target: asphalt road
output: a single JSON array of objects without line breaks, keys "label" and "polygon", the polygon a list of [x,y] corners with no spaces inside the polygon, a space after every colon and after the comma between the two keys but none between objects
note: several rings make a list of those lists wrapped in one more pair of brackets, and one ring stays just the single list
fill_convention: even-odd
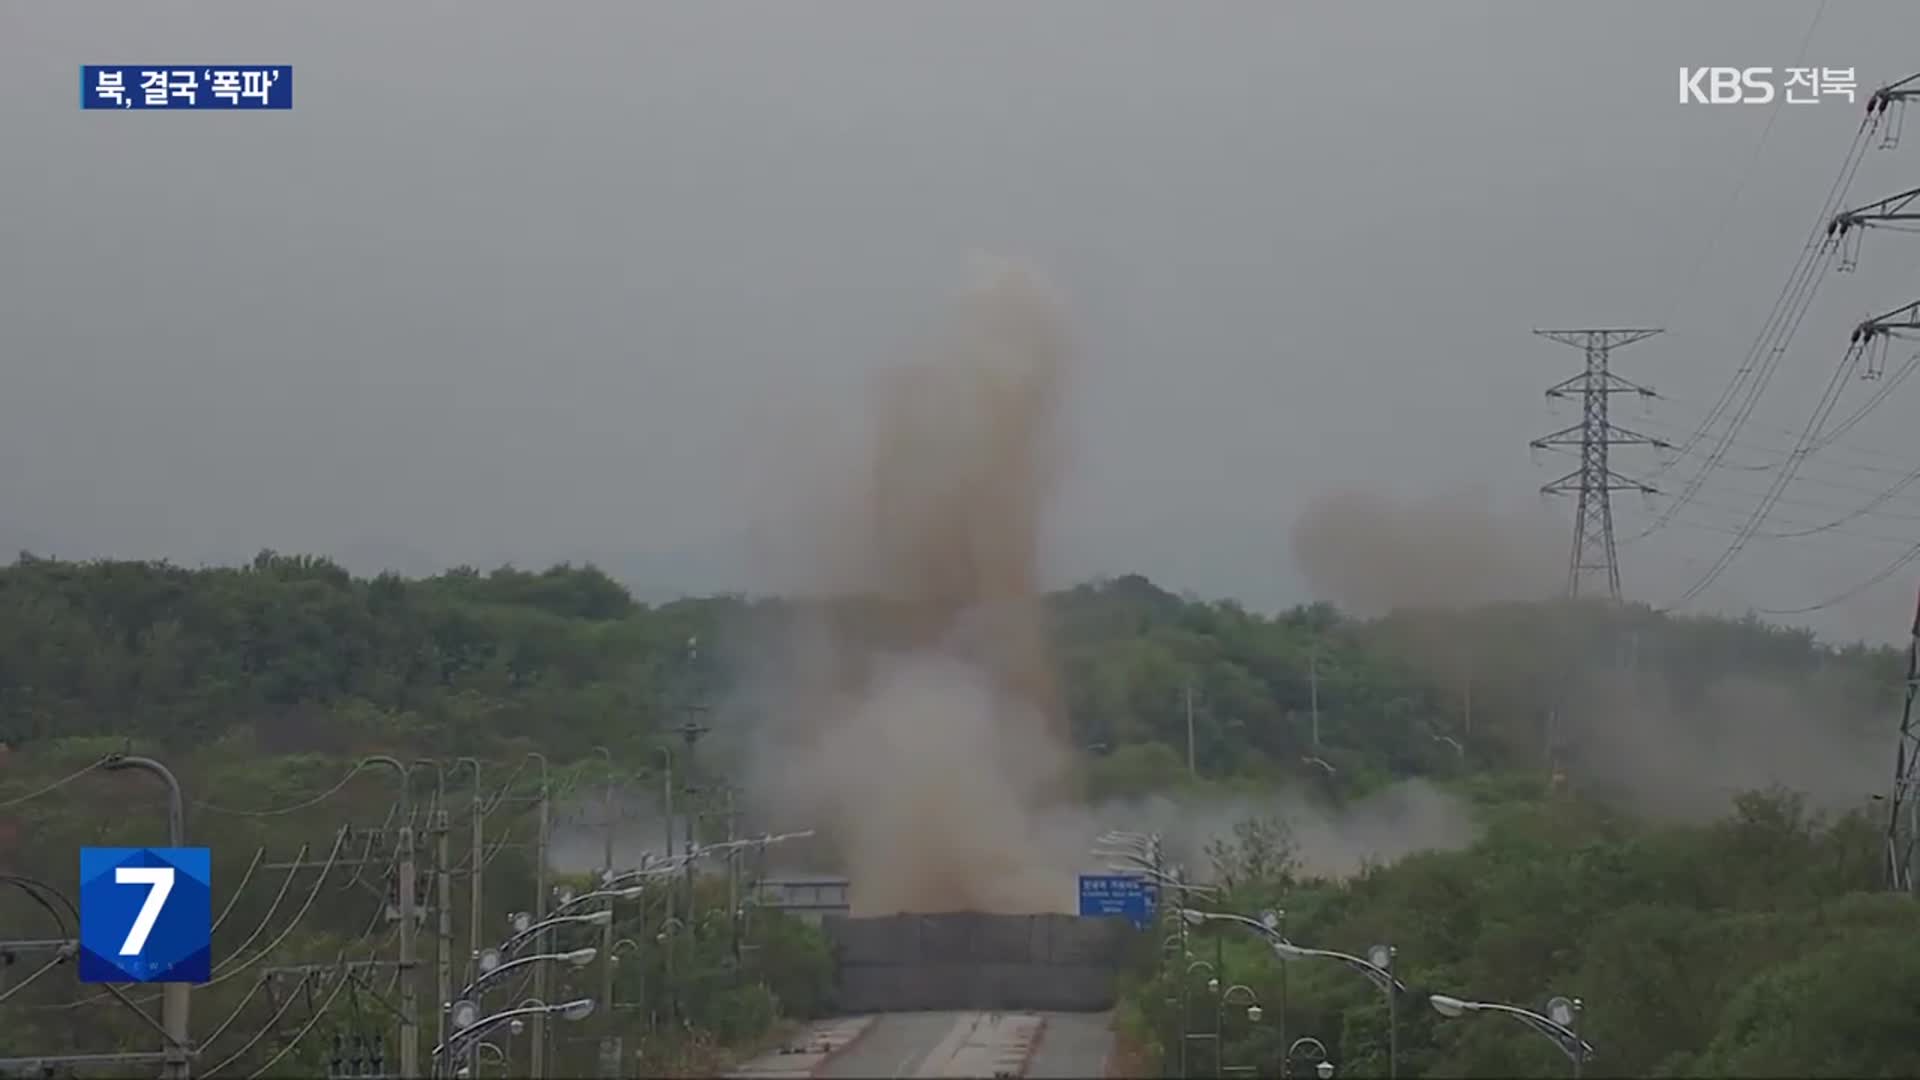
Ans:
[{"label": "asphalt road", "polygon": [[1025,1077],[1067,1080],[1104,1077],[1108,1060],[1114,1049],[1115,1039],[1111,1029],[1112,1013],[1046,1013],[1047,1023]]},{"label": "asphalt road", "polygon": [[[859,1040],[829,1061],[817,1076],[833,1078],[876,1078],[987,1077],[1007,1066],[1013,1076],[1094,1078],[1101,1077],[1113,1042],[1108,1026],[1110,1014],[1036,1013],[925,1012],[881,1014]],[[1027,1047],[1034,1042],[1035,1021],[1043,1017],[1045,1024],[1038,1027],[1037,1044],[1029,1054]]]}]

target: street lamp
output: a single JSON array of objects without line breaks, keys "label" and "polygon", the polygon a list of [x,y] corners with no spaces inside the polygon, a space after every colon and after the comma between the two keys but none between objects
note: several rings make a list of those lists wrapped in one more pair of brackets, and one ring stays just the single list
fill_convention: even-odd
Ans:
[{"label": "street lamp", "polygon": [[551,962],[568,963],[575,967],[584,967],[592,962],[598,954],[596,947],[583,947],[568,952],[529,955],[502,964],[500,951],[492,949],[484,950],[476,961],[480,974],[459,994],[462,999],[481,990],[486,984],[515,969],[538,963]]},{"label": "street lamp", "polygon": [[552,913],[556,917],[570,909],[598,900],[626,900],[638,898],[644,894],[644,887],[639,884],[616,888],[607,888],[578,895],[571,894],[570,890],[563,889],[555,896],[560,902]]},{"label": "street lamp", "polygon": [[1335,960],[1362,974],[1382,990],[1387,1000],[1389,1017],[1389,1078],[1397,1077],[1397,997],[1407,991],[1407,987],[1394,976],[1391,969],[1396,950],[1390,945],[1376,945],[1371,948],[1367,959],[1331,950],[1305,948],[1276,937],[1271,944],[1276,955],[1283,960],[1317,957]]},{"label": "street lamp", "polygon": [[1335,1072],[1335,1067],[1325,1046],[1320,1040],[1310,1037],[1302,1037],[1289,1045],[1281,1064],[1281,1072],[1282,1080],[1290,1080],[1293,1061],[1302,1059],[1304,1054],[1311,1053],[1313,1057],[1303,1059],[1314,1063],[1314,1071],[1319,1080],[1331,1080]]},{"label": "street lamp", "polygon": [[1191,926],[1197,928],[1209,921],[1221,921],[1237,923],[1251,929],[1271,941],[1284,941],[1279,931],[1279,913],[1271,911],[1265,912],[1261,921],[1231,912],[1212,912],[1182,907],[1179,914]]},{"label": "street lamp", "polygon": [[1436,993],[1428,998],[1434,1009],[1447,1018],[1458,1018],[1469,1012],[1492,1012],[1511,1016],[1550,1040],[1571,1062],[1576,1080],[1581,1076],[1584,1061],[1594,1055],[1593,1047],[1578,1035],[1579,1017],[1584,1008],[1580,998],[1554,997],[1548,1002],[1546,1014],[1500,1003],[1471,1001]]},{"label": "street lamp", "polygon": [[[1217,993],[1219,986],[1217,970],[1213,964],[1204,960],[1193,960],[1187,965],[1182,982],[1180,1002],[1183,1032],[1180,1050],[1181,1064],[1180,1072],[1183,1078],[1190,1075],[1189,1062],[1189,1042],[1205,1037],[1204,1033],[1195,1033],[1190,1030],[1191,1012],[1191,991],[1195,973],[1203,968],[1209,976],[1207,985],[1209,994]],[[1192,955],[1183,953],[1183,957]]]},{"label": "street lamp", "polygon": [[[1216,1000],[1215,1049],[1215,1077],[1223,1077],[1227,1071],[1225,1060],[1226,1047],[1224,1022],[1226,1010],[1229,1005],[1240,1004],[1235,999],[1236,994],[1244,994],[1247,1019],[1252,1023],[1257,1023],[1261,1020],[1263,1013],[1255,993],[1251,988],[1243,984],[1236,984],[1227,988]],[[1210,980],[1210,986],[1218,986],[1218,980]],[[1252,1071],[1237,1068],[1235,1071]]]},{"label": "street lamp", "polygon": [[439,1058],[451,1047],[458,1043],[464,1042],[502,1023],[513,1024],[525,1017],[559,1016],[563,1020],[578,1021],[590,1016],[594,1010],[595,1002],[589,997],[551,1005],[531,999],[520,1007],[480,1018],[478,1005],[471,1001],[455,1002],[452,1012],[458,1028],[439,1046],[435,1047],[432,1057]]},{"label": "street lamp", "polygon": [[512,924],[516,933],[500,946],[502,955],[510,955],[528,940],[558,925],[571,924],[594,926],[604,926],[611,922],[614,913],[609,909],[603,909],[584,914],[556,916],[533,924],[524,913],[517,913],[513,918]]},{"label": "street lamp", "polygon": [[[1255,932],[1270,943],[1285,943],[1284,911],[1268,910],[1257,920],[1232,912],[1214,912],[1182,907],[1179,912],[1183,924],[1197,928],[1208,922],[1231,922]],[[1287,965],[1283,961],[1280,965],[1280,997],[1277,1036],[1280,1041],[1285,1041],[1289,999],[1288,998]]]}]

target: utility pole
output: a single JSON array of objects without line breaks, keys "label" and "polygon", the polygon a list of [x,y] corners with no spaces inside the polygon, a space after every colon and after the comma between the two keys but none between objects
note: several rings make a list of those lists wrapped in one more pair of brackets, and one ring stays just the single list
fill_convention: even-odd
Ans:
[{"label": "utility pole", "polygon": [[[545,921],[548,897],[547,873],[551,804],[549,783],[543,774],[538,796],[537,833],[534,842],[536,889],[533,922],[536,926]],[[549,1019],[548,1013],[542,1012],[532,1018],[530,1026],[530,1078],[540,1080],[545,1076],[546,1029]],[[534,998],[542,1002],[547,1001],[546,984],[547,963],[534,964]],[[536,953],[547,953],[547,930],[542,929],[535,936],[532,949]]]},{"label": "utility pole", "polygon": [[1188,682],[1184,689],[1187,753],[1190,777],[1197,779],[1193,693],[1191,682]]},{"label": "utility pole", "polygon": [[692,933],[690,924],[695,908],[694,886],[695,860],[691,857],[696,849],[695,824],[697,815],[694,810],[693,797],[702,790],[690,784],[683,791],[688,797],[688,805],[685,815],[685,840],[684,853],[688,856],[685,861],[685,919],[689,921],[689,933]]},{"label": "utility pole", "polygon": [[1320,733],[1320,717],[1318,687],[1318,651],[1316,647],[1310,654],[1309,668],[1312,746],[1317,754],[1321,746]]},{"label": "utility pole", "polygon": [[[695,721],[694,716],[705,711],[706,705],[690,703],[684,707],[688,715],[678,730],[686,745],[686,768],[687,782],[682,793],[689,795],[689,804],[685,812],[685,840],[684,853],[690,856],[696,850],[695,815],[691,798],[701,790],[691,782],[695,748],[699,738],[708,732],[709,728]],[[685,872],[686,902],[685,915],[690,920],[694,910],[694,859],[687,858]]]},{"label": "utility pole", "polygon": [[1475,665],[1473,653],[1469,651],[1466,658],[1463,694],[1463,739],[1471,738],[1473,713],[1473,690],[1475,674]]},{"label": "utility pole", "polygon": [[728,916],[730,928],[730,948],[734,963],[735,981],[739,979],[741,952],[741,931],[738,852],[734,845],[736,834],[735,789],[730,785],[725,788],[726,800],[726,825],[728,892]]},{"label": "utility pole", "polygon": [[[436,1045],[444,1046],[448,1032],[447,1023],[451,1006],[452,936],[451,907],[452,900],[450,859],[449,816],[445,809],[436,809],[434,817],[436,872],[436,893],[435,910],[437,927],[436,956]],[[448,1060],[444,1052],[441,1060]]]},{"label": "utility pole", "polygon": [[[163,1077],[167,1080],[187,1080],[190,1074],[193,1049],[190,1040],[189,1012],[191,983],[177,982],[162,983]],[[177,848],[185,846],[184,801],[178,780],[168,768],[156,760],[141,756],[114,754],[106,761],[105,768],[110,771],[133,769],[148,772],[158,777],[168,788],[168,830],[170,846]]]},{"label": "utility pole", "polygon": [[1582,408],[1581,422],[1530,442],[1533,449],[1576,448],[1581,462],[1575,470],[1541,487],[1542,494],[1573,494],[1577,496],[1574,533],[1565,589],[1569,598],[1579,597],[1582,580],[1593,575],[1604,576],[1607,597],[1618,604],[1621,592],[1610,498],[1613,491],[1626,489],[1655,494],[1655,488],[1611,470],[1608,457],[1611,447],[1623,445],[1670,446],[1666,442],[1614,425],[1609,418],[1609,399],[1616,393],[1636,393],[1651,399],[1653,391],[1609,372],[1610,351],[1661,333],[1660,329],[1611,329],[1535,330],[1535,334],[1585,351],[1584,371],[1547,389],[1548,398],[1580,397]]},{"label": "utility pole", "polygon": [[479,771],[479,762],[474,760],[475,784],[470,810],[471,818],[469,896],[469,959],[479,957],[481,947],[481,926],[483,915],[483,881],[485,865],[484,840],[484,823],[485,815]]},{"label": "utility pole", "polygon": [[415,859],[415,840],[411,818],[411,806],[405,808],[408,816],[399,829],[399,866],[396,892],[399,917],[399,974],[401,995],[400,1042],[400,1077],[404,1080],[415,1080],[420,1076],[416,989],[414,974],[416,963],[416,933],[417,869]]},{"label": "utility pole", "polygon": [[[623,1050],[618,1034],[618,1021],[611,1006],[613,1001],[614,952],[613,899],[609,896],[604,903],[610,917],[602,928],[600,952],[601,982],[600,1009],[604,1016],[599,1060],[602,1077],[618,1077]],[[596,750],[606,758],[608,769],[603,797],[603,886],[613,878],[616,819],[615,810],[615,778],[612,755],[603,746]]]}]

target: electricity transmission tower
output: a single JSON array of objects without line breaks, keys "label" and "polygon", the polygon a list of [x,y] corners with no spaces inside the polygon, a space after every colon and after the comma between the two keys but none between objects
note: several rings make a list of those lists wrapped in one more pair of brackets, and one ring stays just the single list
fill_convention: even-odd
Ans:
[{"label": "electricity transmission tower", "polygon": [[1920,695],[1920,606],[1917,606],[1909,648],[1905,697],[1896,752],[1894,783],[1888,796],[1889,810],[1886,837],[1886,868],[1889,889],[1904,892],[1920,892],[1920,881],[1916,881],[1915,868],[1916,843],[1920,843],[1920,765],[1920,725],[1915,716],[1916,695]]},{"label": "electricity transmission tower", "polygon": [[1609,420],[1609,400],[1613,394],[1636,393],[1650,399],[1654,391],[1612,374],[1607,366],[1611,350],[1660,334],[1660,329],[1611,329],[1535,330],[1535,334],[1585,351],[1584,371],[1547,389],[1549,398],[1580,397],[1582,404],[1581,422],[1531,441],[1532,449],[1577,448],[1580,465],[1573,471],[1541,487],[1542,494],[1577,494],[1577,503],[1567,579],[1567,596],[1579,597],[1582,578],[1604,574],[1608,597],[1617,603],[1621,596],[1610,496],[1613,491],[1626,489],[1655,494],[1655,488],[1612,471],[1608,460],[1611,447],[1623,445],[1648,445],[1664,448],[1669,444],[1615,425]]}]

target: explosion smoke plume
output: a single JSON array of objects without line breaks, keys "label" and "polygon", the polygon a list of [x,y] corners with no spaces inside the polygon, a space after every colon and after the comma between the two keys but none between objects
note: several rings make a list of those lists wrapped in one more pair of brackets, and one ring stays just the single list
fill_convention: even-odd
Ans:
[{"label": "explosion smoke plume", "polygon": [[1056,303],[1030,275],[1001,265],[970,296],[929,361],[890,373],[876,394],[872,445],[855,493],[840,493],[821,576],[831,597],[806,605],[787,631],[773,685],[783,714],[762,744],[755,786],[770,793],[772,813],[820,826],[856,887],[855,903],[864,912],[963,910],[1011,912],[1053,910],[1071,869],[1037,850],[1035,822],[1070,771],[1036,575],[1041,519],[1058,467],[1057,423],[1068,359],[1067,337]]}]

